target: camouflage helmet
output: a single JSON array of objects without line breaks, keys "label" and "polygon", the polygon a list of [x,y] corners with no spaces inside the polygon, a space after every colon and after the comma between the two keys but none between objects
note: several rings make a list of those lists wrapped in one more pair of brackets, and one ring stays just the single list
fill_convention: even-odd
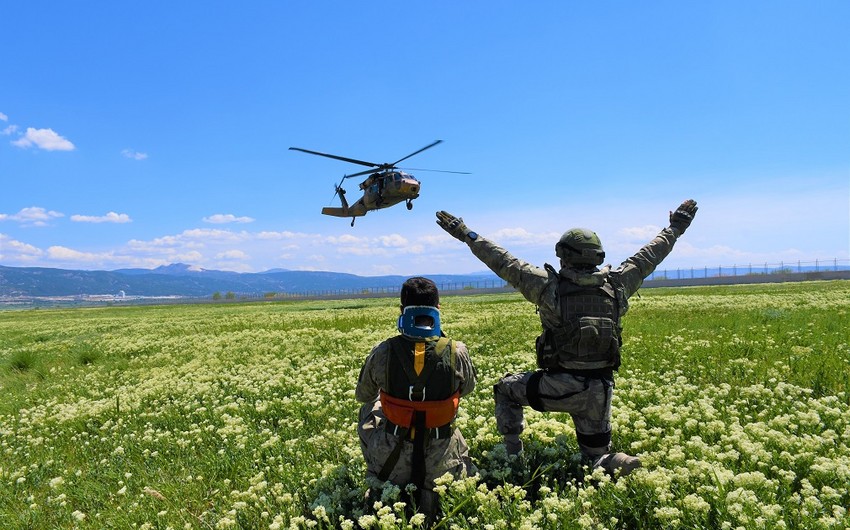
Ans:
[{"label": "camouflage helmet", "polygon": [[555,246],[555,252],[562,262],[571,265],[590,265],[597,266],[602,264],[605,258],[605,253],[598,235],[594,232],[590,230],[582,228],[573,228],[564,233],[558,242]]}]

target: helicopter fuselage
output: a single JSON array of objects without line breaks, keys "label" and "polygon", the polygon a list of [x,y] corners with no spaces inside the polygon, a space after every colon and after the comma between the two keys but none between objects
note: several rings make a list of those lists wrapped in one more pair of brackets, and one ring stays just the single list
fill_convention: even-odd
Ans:
[{"label": "helicopter fuselage", "polygon": [[404,201],[410,201],[419,197],[421,182],[409,174],[401,171],[389,171],[385,172],[372,174],[359,185],[364,194],[360,200],[368,210],[386,208]]}]

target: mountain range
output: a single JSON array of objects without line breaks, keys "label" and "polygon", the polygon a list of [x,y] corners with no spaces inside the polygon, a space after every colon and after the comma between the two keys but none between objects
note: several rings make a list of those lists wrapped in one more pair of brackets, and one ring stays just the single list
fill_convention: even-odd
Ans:
[{"label": "mountain range", "polygon": [[[0,266],[0,297],[47,297],[101,295],[118,295],[131,297],[161,297],[166,296],[203,297],[227,293],[254,295],[268,293],[283,293],[354,292],[368,289],[399,288],[407,276],[392,275],[382,276],[360,276],[352,274],[322,271],[300,271],[275,269],[259,273],[244,273],[202,269],[180,263],[149,269],[121,269],[110,271],[93,271],[30,267],[12,267]],[[493,273],[484,272],[464,275],[427,275],[439,286],[447,284],[472,285],[487,282],[501,282]]]}]

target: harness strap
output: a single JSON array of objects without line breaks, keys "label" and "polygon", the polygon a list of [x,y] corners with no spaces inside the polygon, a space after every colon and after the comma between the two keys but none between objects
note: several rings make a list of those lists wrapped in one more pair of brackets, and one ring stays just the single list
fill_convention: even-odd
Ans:
[{"label": "harness strap", "polygon": [[[430,363],[426,362],[421,372],[417,373],[414,366],[413,360],[410,355],[403,353],[401,349],[391,348],[391,354],[395,355],[407,377],[411,384],[410,386],[409,395],[410,400],[425,401],[425,386],[432,373],[436,367],[436,363]],[[448,345],[451,350],[451,365],[454,369],[455,357],[455,350],[453,341],[442,336],[436,343],[435,348],[435,354],[442,355]]]},{"label": "harness strap", "polygon": [[588,390],[589,386],[589,379],[585,377],[583,389],[575,392],[570,392],[555,396],[544,395],[540,393],[540,381],[545,373],[569,373],[568,371],[554,370],[539,370],[530,376],[526,389],[526,394],[529,404],[533,409],[542,412],[546,412],[542,400],[544,397],[548,399],[559,401],[564,400]]},{"label": "harness strap", "polygon": [[542,370],[537,370],[529,378],[526,388],[526,394],[529,404],[532,409],[542,412],[546,412],[540,394],[540,381],[546,371]]},{"label": "harness strap", "polygon": [[398,461],[403,445],[404,438],[407,436],[409,429],[401,426],[398,430],[399,436],[396,445],[393,450],[388,456],[382,467],[381,471],[377,475],[379,480],[383,481],[387,480]]},{"label": "harness strap", "polygon": [[411,481],[417,488],[414,494],[414,498],[418,502],[420,499],[419,495],[423,489],[425,478],[425,443],[427,431],[425,427],[425,413],[421,411],[417,411],[414,415],[414,424],[413,451],[412,458]]},{"label": "harness strap", "polygon": [[[421,480],[424,482],[425,458],[425,440],[430,437],[436,440],[448,438],[452,435],[453,428],[451,423],[430,429],[424,426],[424,418],[421,425],[417,424],[417,419],[414,419],[414,428],[402,427],[390,421],[384,422],[384,430],[399,437],[395,446],[385,461],[378,475],[378,479],[383,481],[387,480],[398,462],[404,444],[409,435],[413,434],[413,460],[411,464],[411,482],[421,489],[423,484],[416,482],[421,479],[417,474],[417,469],[421,463],[422,473]],[[424,414],[417,411],[417,415]]]}]

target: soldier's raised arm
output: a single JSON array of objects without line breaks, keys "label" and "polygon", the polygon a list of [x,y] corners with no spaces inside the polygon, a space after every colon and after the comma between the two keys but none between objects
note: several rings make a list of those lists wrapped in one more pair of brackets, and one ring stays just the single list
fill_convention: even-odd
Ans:
[{"label": "soldier's raised arm", "polygon": [[436,212],[438,226],[460,241],[466,243],[475,256],[499,277],[521,292],[526,299],[535,304],[539,304],[541,296],[548,282],[548,274],[545,269],[533,265],[514,256],[505,249],[493,242],[479,235],[467,227],[461,218],[444,211]]},{"label": "soldier's raised arm", "polygon": [[671,211],[669,215],[669,226],[665,228],[652,240],[631,257],[625,260],[617,270],[628,298],[637,291],[644,281],[669,254],[672,250],[675,243],[690,225],[698,209],[696,201],[690,199],[683,202],[675,211]]}]

